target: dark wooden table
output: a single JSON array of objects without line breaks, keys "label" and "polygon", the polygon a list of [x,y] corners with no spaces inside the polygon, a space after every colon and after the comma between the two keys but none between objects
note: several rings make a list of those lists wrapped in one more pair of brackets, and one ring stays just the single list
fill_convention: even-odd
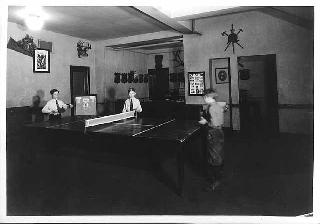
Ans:
[{"label": "dark wooden table", "polygon": [[85,119],[93,118],[89,116],[75,116],[71,117],[66,117],[56,121],[47,121],[38,123],[34,123],[25,125],[32,135],[32,130],[34,130],[56,136],[70,134],[72,134],[79,139],[86,139],[91,137],[116,141],[126,142],[134,139],[135,144],[146,143],[146,142],[152,147],[161,144],[167,150],[169,149],[176,152],[178,181],[177,192],[181,196],[183,192],[184,178],[185,154],[184,152],[189,140],[195,136],[199,136],[201,132],[197,121],[189,120],[164,119],[146,118],[131,118],[106,124],[103,124],[87,128],[85,128]]}]

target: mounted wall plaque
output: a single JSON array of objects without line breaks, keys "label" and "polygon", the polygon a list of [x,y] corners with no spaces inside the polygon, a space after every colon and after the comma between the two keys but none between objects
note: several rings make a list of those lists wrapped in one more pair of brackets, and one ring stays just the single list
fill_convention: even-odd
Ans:
[{"label": "mounted wall plaque", "polygon": [[228,68],[226,67],[224,68],[215,68],[215,74],[216,84],[230,83],[229,82],[229,75]]}]

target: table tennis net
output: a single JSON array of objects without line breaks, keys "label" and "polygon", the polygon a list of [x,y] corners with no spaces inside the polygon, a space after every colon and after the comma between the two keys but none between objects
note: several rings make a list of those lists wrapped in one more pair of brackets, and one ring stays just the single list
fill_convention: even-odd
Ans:
[{"label": "table tennis net", "polygon": [[110,123],[121,120],[133,117],[135,116],[135,111],[129,111],[131,112],[127,112],[111,115],[97,118],[89,119],[85,120],[85,128],[98,125]]}]

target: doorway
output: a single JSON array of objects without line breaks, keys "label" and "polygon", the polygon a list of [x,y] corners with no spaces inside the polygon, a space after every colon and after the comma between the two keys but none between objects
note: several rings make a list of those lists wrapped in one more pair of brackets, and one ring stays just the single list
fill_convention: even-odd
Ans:
[{"label": "doorway", "polygon": [[244,56],[236,58],[238,61],[239,81],[238,85],[239,89],[240,125],[241,134],[253,136],[251,135],[271,136],[279,133],[278,97],[277,84],[276,55],[272,54],[273,55],[264,55]]},{"label": "doorway", "polygon": [[[90,93],[90,67],[84,66],[70,66],[70,82],[71,98],[71,102],[74,106],[74,100],[75,96],[80,96],[89,95]],[[74,113],[74,108],[72,108],[71,110],[71,114],[73,117]]]},{"label": "doorway", "polygon": [[155,100],[164,100],[168,94],[169,92],[169,68],[159,68],[157,69],[148,69],[148,73],[149,77],[152,77],[149,80],[149,95],[150,99]]}]

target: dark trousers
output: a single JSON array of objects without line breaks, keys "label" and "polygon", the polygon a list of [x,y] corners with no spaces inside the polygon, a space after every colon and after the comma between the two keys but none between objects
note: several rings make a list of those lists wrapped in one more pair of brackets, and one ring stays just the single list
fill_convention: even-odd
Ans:
[{"label": "dark trousers", "polygon": [[222,129],[220,128],[213,128],[207,127],[203,129],[204,134],[205,148],[206,148],[205,152],[207,160],[207,171],[206,169],[207,180],[211,183],[218,181],[221,181],[223,175],[224,153],[224,133]]},{"label": "dark trousers", "polygon": [[207,178],[208,182],[212,183],[218,181],[220,182],[222,179],[223,175],[223,171],[224,167],[223,165],[215,166],[209,165],[208,170],[208,174]]},{"label": "dark trousers", "polygon": [[53,115],[55,114],[49,114],[49,120],[51,121],[60,120],[61,118],[61,114]]}]

